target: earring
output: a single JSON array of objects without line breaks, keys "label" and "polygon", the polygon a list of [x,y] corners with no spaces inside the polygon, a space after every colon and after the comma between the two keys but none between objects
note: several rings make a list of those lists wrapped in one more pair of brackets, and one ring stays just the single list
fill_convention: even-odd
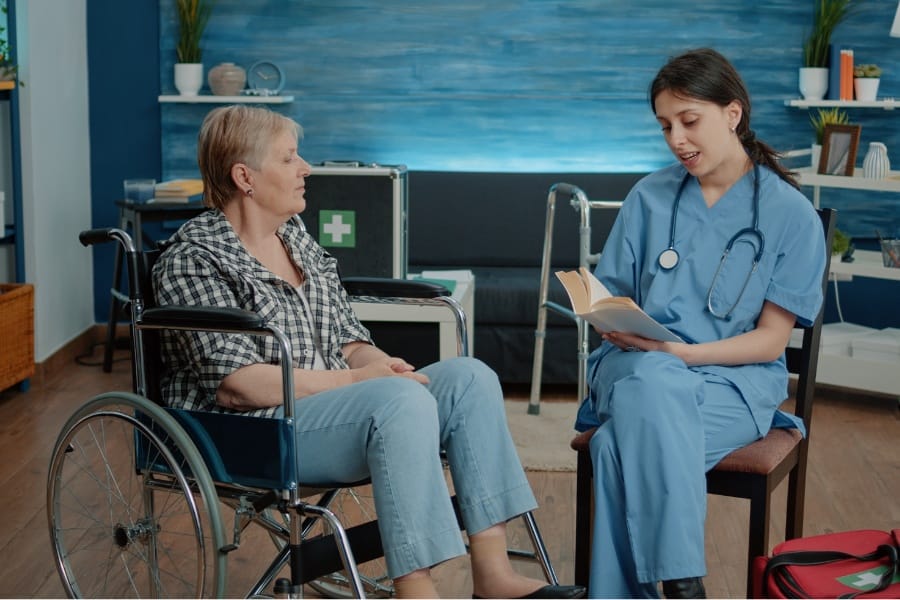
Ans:
[{"label": "earring", "polygon": [[252,197],[254,192],[252,188],[248,188],[245,192],[245,195]]}]

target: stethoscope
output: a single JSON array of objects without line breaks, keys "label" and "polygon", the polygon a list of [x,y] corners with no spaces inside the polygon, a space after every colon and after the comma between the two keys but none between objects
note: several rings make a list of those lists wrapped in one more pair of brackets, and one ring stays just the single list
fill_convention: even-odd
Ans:
[{"label": "stethoscope", "polygon": [[[712,315],[718,318],[727,320],[740,301],[753,274],[756,270],[763,254],[764,248],[764,236],[758,227],[759,217],[759,165],[754,162],[753,217],[752,226],[740,230],[731,237],[724,250],[707,293],[707,308]],[[722,268],[735,242],[744,235],[755,237],[758,243],[752,266],[745,279],[739,295],[728,311],[723,314],[718,313],[712,306],[712,293]],[[658,263],[661,269],[669,271],[675,268],[680,260],[680,255],[674,247],[678,209],[683,192],[692,175],[688,172],[681,181],[674,202],[670,226],[670,235],[668,247],[659,254]]]}]

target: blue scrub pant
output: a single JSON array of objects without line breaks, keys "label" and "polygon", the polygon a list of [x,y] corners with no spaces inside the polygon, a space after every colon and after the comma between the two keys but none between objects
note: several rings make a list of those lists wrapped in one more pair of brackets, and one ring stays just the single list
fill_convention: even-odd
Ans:
[{"label": "blue scrub pant", "polygon": [[657,581],[705,575],[704,538],[706,495],[705,473],[732,450],[754,441],[759,435],[751,414],[739,391],[722,378],[689,370],[684,362],[670,354],[657,352],[624,352],[614,348],[601,359],[590,380],[595,409],[601,425],[590,442],[594,471],[595,507],[589,596],[594,597],[659,597]]},{"label": "blue scrub pant", "polygon": [[537,506],[508,430],[502,392],[495,373],[476,358],[452,358],[420,369],[431,379],[427,386],[398,376],[373,379],[299,399],[295,404],[296,428],[300,480],[309,481],[351,482],[370,477],[389,576],[394,578],[466,553],[438,454],[444,447],[466,531],[473,534],[533,509]]}]

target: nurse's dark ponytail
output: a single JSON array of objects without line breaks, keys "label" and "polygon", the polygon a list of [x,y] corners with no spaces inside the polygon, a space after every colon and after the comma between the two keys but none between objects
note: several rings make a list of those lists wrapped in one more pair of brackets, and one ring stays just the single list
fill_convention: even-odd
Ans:
[{"label": "nurse's dark ponytail", "polygon": [[793,186],[800,189],[796,177],[779,162],[780,154],[768,145],[757,138],[750,126],[751,102],[745,85],[737,71],[723,55],[710,48],[702,48],[688,51],[671,59],[662,68],[652,82],[649,91],[650,104],[655,115],[655,99],[661,91],[670,90],[685,96],[714,103],[725,108],[734,100],[742,105],[742,117],[734,131],[753,162],[768,167]]}]

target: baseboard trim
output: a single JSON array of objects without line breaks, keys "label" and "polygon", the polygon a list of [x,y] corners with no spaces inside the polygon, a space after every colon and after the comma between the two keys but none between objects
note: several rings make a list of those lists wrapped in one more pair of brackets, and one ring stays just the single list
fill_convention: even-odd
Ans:
[{"label": "baseboard trim", "polygon": [[[61,348],[43,361],[35,364],[35,373],[29,382],[33,385],[43,385],[61,375],[67,367],[79,357],[91,354],[94,349],[100,349],[95,352],[102,356],[102,346],[105,342],[107,331],[106,324],[97,324],[90,327],[67,343]],[[119,324],[116,330],[116,339],[130,337],[129,324]]]}]

